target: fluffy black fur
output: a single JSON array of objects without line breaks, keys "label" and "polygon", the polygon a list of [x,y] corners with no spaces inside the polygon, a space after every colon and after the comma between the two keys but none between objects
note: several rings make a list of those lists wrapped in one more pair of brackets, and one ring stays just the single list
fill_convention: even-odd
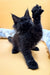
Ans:
[{"label": "fluffy black fur", "polygon": [[33,69],[38,69],[38,65],[32,56],[31,51],[32,49],[36,51],[40,50],[36,47],[35,47],[39,41],[40,41],[42,37],[42,32],[41,21],[40,17],[41,19],[41,14],[43,11],[41,8],[41,6],[37,5],[32,9],[32,17],[34,20],[34,22],[32,22],[31,17],[30,17],[28,9],[26,11],[24,16],[20,18],[12,14],[12,17],[14,22],[14,26],[13,26],[16,31],[16,33],[13,37],[9,37],[8,39],[13,45],[12,53],[19,53],[17,52],[21,51],[26,61],[26,63],[28,66],[28,68]]}]

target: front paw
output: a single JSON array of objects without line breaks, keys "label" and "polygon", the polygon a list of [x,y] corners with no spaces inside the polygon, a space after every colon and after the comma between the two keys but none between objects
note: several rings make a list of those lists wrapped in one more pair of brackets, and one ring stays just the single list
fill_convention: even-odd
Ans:
[{"label": "front paw", "polygon": [[38,69],[38,65],[35,60],[32,60],[28,61],[27,65],[28,63],[28,68],[32,69],[33,70]]},{"label": "front paw", "polygon": [[36,6],[32,8],[32,11],[33,17],[40,16],[44,10],[40,8],[42,7],[38,5],[36,5]]},{"label": "front paw", "polygon": [[12,50],[12,54],[15,54],[19,52],[17,49],[17,48],[14,47]]}]

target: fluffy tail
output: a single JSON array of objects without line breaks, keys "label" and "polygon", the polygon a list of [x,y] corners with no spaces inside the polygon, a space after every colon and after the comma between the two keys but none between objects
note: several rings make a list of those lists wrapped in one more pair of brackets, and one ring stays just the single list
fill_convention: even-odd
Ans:
[{"label": "fluffy tail", "polygon": [[8,38],[9,42],[13,43],[12,42],[12,37],[10,35]]}]

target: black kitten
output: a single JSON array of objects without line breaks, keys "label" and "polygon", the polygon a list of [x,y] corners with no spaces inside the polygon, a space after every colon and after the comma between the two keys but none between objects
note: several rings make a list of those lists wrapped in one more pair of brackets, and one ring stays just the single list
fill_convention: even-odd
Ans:
[{"label": "black kitten", "polygon": [[24,16],[20,18],[12,14],[12,17],[14,22],[14,26],[13,26],[16,31],[16,34],[12,37],[7,38],[9,39],[9,40],[13,45],[12,53],[19,53],[17,52],[21,51],[26,61],[26,63],[28,66],[28,68],[33,69],[38,69],[38,65],[32,56],[31,51],[32,49],[36,50],[40,50],[36,47],[35,48],[36,45],[40,40],[42,36],[42,29],[40,19],[41,16],[40,16],[43,11],[42,10],[40,6],[36,5],[32,10],[32,17],[34,18],[34,22],[32,22],[31,17],[30,17],[28,9],[26,11]]}]

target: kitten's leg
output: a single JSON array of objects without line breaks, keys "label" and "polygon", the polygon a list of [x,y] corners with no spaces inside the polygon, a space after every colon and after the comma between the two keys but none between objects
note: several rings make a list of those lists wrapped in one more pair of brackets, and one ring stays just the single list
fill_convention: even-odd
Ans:
[{"label": "kitten's leg", "polygon": [[[12,53],[15,54],[19,52],[19,51],[17,46],[15,46],[15,42],[13,46]],[[12,37],[9,36],[8,38],[9,42],[11,42],[13,45],[12,41]]]},{"label": "kitten's leg", "polygon": [[14,46],[12,50],[12,53],[15,54],[19,52],[18,47]]},{"label": "kitten's leg", "polygon": [[34,51],[39,51],[39,48],[37,47],[31,49]]},{"label": "kitten's leg", "polygon": [[31,51],[32,50],[27,50],[23,49],[22,51],[22,55],[23,54],[26,61],[26,63],[28,66],[28,68],[32,69],[36,70],[34,69],[38,69],[38,65],[32,56]]},{"label": "kitten's leg", "polygon": [[12,42],[12,37],[10,35],[8,38],[9,42],[13,43]]}]

